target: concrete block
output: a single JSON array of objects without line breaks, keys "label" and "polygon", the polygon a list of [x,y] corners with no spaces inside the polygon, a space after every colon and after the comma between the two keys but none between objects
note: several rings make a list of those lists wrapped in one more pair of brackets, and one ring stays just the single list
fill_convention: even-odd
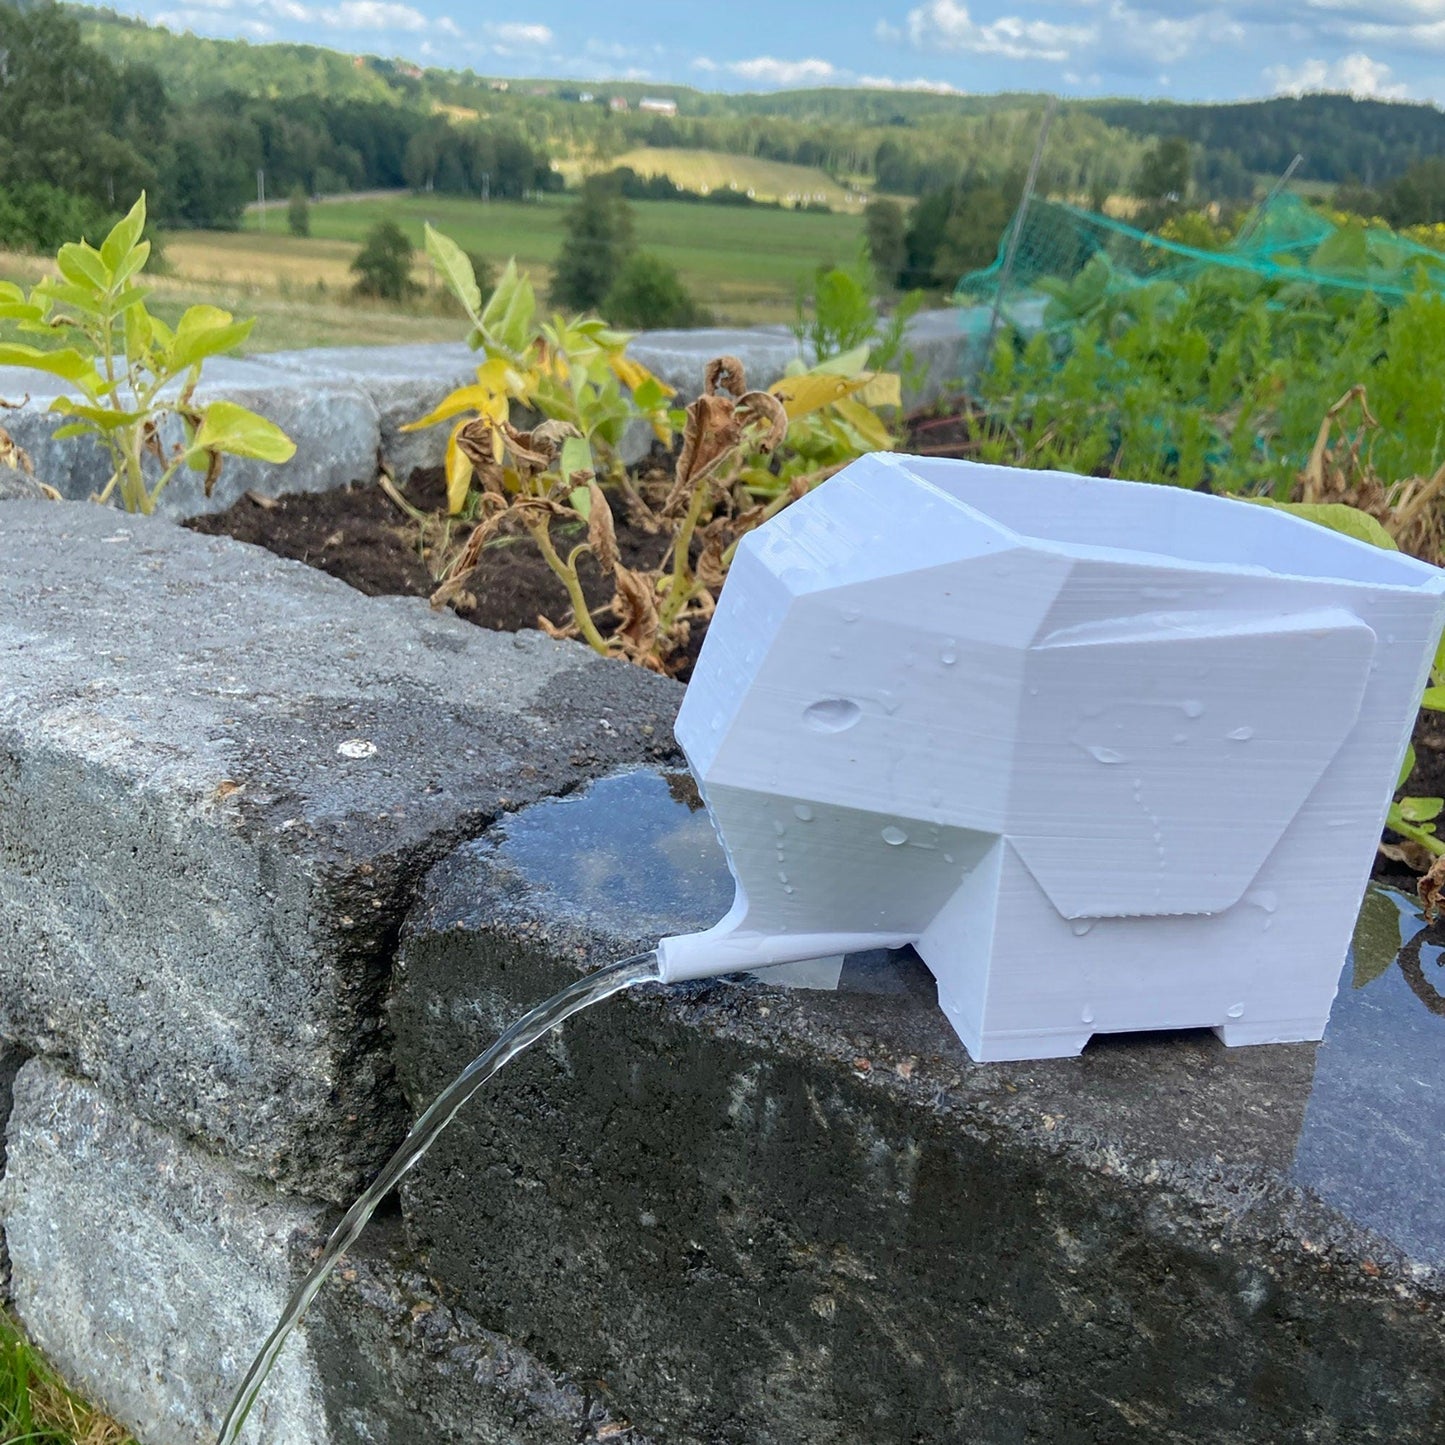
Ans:
[{"label": "concrete block", "polygon": [[[19,1075],[10,1132],[10,1158],[0,1197],[12,1259],[14,1305],[32,1340],[75,1388],[126,1423],[148,1445],[192,1445],[213,1437],[254,1348],[274,1324],[300,1266],[299,1247],[321,1228],[320,1211],[240,1179],[165,1133],[146,1126],[94,1089],[35,1059]],[[302,1334],[281,1357],[247,1430],[247,1439],[278,1445],[322,1445],[330,1439],[316,1371]]]},{"label": "concrete block", "polygon": [[[1433,1440],[1445,1424],[1445,1388],[1435,1364],[1445,1339],[1445,1214],[1426,1202],[1445,1121],[1424,1087],[1445,1065],[1445,1027],[1397,1060],[1389,1049],[1354,1050],[1344,1029],[1321,1044],[1228,1050],[1207,1034],[1101,1040],[1077,1060],[974,1066],[950,1032],[925,969],[910,955],[849,959],[839,993],[781,991],[757,979],[637,991],[576,1019],[513,1067],[462,1114],[403,1188],[405,1225],[449,1300],[604,1388],[617,1409],[668,1445],[832,1445],[851,1440],[1240,1442]],[[524,812],[436,867],[406,928],[391,1014],[399,1076],[414,1109],[422,1106],[513,1017],[582,971],[711,918],[727,895],[726,871],[676,781],[640,775]],[[1311,1101],[1340,1094],[1412,1103],[1330,1133],[1332,1194],[1302,1189],[1293,1169],[1324,1122]],[[1376,1138],[1405,1131],[1415,1174],[1364,1217],[1342,1209],[1341,1175],[1370,1179]],[[1393,1090],[1360,1078],[1368,1070],[1391,1071]]]},{"label": "concrete block", "polygon": [[[37,1060],[19,1078],[12,1167],[0,1191],[0,1206],[15,1244],[16,1305],[30,1335],[72,1383],[112,1412],[149,1445],[193,1445],[214,1439],[239,1380],[306,1269],[330,1222],[319,1211],[238,1176],[202,1151],[143,1123],[100,1091]],[[596,1395],[441,1301],[422,1273],[398,1256],[395,1220],[383,1217],[318,1298],[302,1328],[287,1342],[254,1410],[244,1438],[269,1445],[436,1445],[564,1445],[603,1439],[615,1445],[650,1445]]]},{"label": "concrete block", "polygon": [[639,335],[630,347],[630,355],[679,392],[684,405],[702,392],[706,364],[715,357],[732,354],[743,362],[750,388],[763,389],[783,375],[789,362],[803,354],[798,342],[789,332],[762,328],[710,328],[694,330],[645,332]]},{"label": "concrete block", "polygon": [[[378,410],[366,392],[347,382],[304,379],[253,360],[220,358],[207,365],[198,400],[228,399],[262,414],[286,431],[298,448],[290,462],[278,465],[228,456],[211,498],[205,498],[202,477],[185,468],[168,484],[157,506],[159,515],[177,518],[226,509],[249,489],[267,493],[328,490],[374,477],[381,433]],[[111,470],[108,455],[94,442],[84,438],[56,439],[55,434],[69,419],[48,410],[51,401],[65,390],[41,374],[0,368],[0,397],[13,401],[29,395],[29,406],[5,412],[5,426],[17,444],[29,452],[38,477],[72,500],[86,500],[104,487]],[[171,422],[162,433],[167,448],[180,439],[179,423]]]},{"label": "concrete block", "polygon": [[0,516],[0,1033],[100,1083],[150,1121],[195,1137],[242,1167],[300,1192],[341,1202],[397,1139],[406,1119],[392,1077],[381,1007],[397,931],[426,868],[506,810],[570,788],[620,763],[669,754],[678,685],[542,635],[489,633],[409,598],[369,599],[324,574],[247,546],[104,508],[14,502]]},{"label": "concrete block", "polygon": [[440,425],[413,433],[403,433],[402,426],[425,415],[455,388],[475,381],[475,370],[484,358],[461,342],[373,347],[318,348],[267,354],[263,359],[267,366],[329,385],[345,385],[364,392],[379,414],[381,457],[399,482],[404,483],[415,469],[442,465],[449,426]]}]

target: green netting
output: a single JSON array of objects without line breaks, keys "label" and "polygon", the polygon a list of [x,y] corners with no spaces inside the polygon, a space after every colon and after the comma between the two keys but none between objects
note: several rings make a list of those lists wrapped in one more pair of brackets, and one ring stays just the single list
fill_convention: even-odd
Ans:
[{"label": "green netting", "polygon": [[959,303],[992,305],[1006,284],[1009,308],[1052,294],[1087,273],[1100,288],[1116,290],[1163,282],[1184,285],[1210,272],[1235,271],[1270,281],[1305,284],[1328,290],[1375,294],[1390,302],[1423,285],[1445,290],[1445,256],[1386,228],[1352,221],[1339,225],[1295,196],[1283,194],[1254,213],[1234,239],[1219,250],[1205,249],[1139,230],[1121,221],[1065,203],[1036,199],[1026,208],[1010,274],[1005,278],[1007,253],[1019,217],[1009,224],[992,265],[961,278],[954,293]]}]

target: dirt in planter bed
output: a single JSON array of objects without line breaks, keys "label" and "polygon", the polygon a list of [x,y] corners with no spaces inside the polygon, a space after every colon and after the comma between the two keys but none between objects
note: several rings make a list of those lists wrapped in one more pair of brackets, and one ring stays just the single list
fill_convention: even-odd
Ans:
[{"label": "dirt in planter bed", "polygon": [[[278,555],[302,561],[344,581],[368,595],[430,596],[437,584],[416,523],[404,515],[378,484],[359,484],[323,493],[289,494],[260,502],[244,496],[225,512],[194,518],[185,525],[208,535],[223,535],[262,546]],[[468,589],[476,603],[456,609],[465,620],[496,630],[512,631],[536,626],[539,613],[559,625],[571,619],[566,592],[527,536],[504,538],[487,549]],[[667,538],[635,529],[618,516],[617,535],[622,562],[631,567],[656,567],[667,546]],[[440,468],[415,471],[402,493],[413,506],[440,517],[444,512],[444,485]],[[595,607],[612,600],[613,581],[600,573],[589,554],[583,557],[578,570],[588,601]],[[557,549],[564,554],[585,537],[581,528],[553,527]]]}]

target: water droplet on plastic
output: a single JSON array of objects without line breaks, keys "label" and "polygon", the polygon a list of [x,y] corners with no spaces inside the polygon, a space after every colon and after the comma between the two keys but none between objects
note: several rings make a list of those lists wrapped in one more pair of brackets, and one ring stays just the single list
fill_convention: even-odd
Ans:
[{"label": "water droplet on plastic", "polygon": [[814,816],[813,810],[809,805],[800,803],[795,804],[792,811],[797,819],[804,822],[809,822],[813,820]]},{"label": "water droplet on plastic", "polygon": [[1254,734],[1253,728],[1245,726],[1231,731],[1228,735],[1230,740],[1241,741],[1246,741],[1252,738]]},{"label": "water droplet on plastic", "polygon": [[838,698],[830,698],[818,701],[806,708],[803,715],[804,724],[818,732],[831,733],[843,731],[852,727],[861,719],[862,711],[859,705],[851,700]]},{"label": "water droplet on plastic", "polygon": [[844,655],[843,649],[839,646],[835,645],[829,649],[829,656],[835,659],[841,659]]},{"label": "water droplet on plastic", "polygon": [[943,856],[946,864],[953,864],[955,861],[953,855],[946,853]]},{"label": "water droplet on plastic", "polygon": [[907,833],[901,828],[894,825],[887,825],[881,831],[881,836],[886,843],[892,846],[898,846],[907,842]]},{"label": "water droplet on plastic", "polygon": [[1277,893],[1270,889],[1261,889],[1252,891],[1246,895],[1246,901],[1268,913],[1273,913],[1277,910],[1279,902]]},{"label": "water droplet on plastic", "polygon": [[1203,715],[1205,709],[1203,703],[1195,699],[1188,699],[1181,704],[1182,711],[1188,718],[1197,718]]},{"label": "water droplet on plastic", "polygon": [[1124,756],[1116,750],[1096,745],[1089,748],[1089,753],[1099,762],[1105,764],[1116,764],[1124,761]]},{"label": "water droplet on plastic", "polygon": [[1231,1019],[1238,1019],[1242,1017],[1245,1011],[1243,1004],[1236,1004],[1227,1009],[1227,1016]]},{"label": "water droplet on plastic", "polygon": [[1028,690],[1030,696],[1037,696],[1039,693],[1039,688],[1036,686],[1030,686]]},{"label": "water droplet on plastic", "polygon": [[842,610],[841,615],[842,621],[849,624],[856,623],[861,616],[861,612],[859,608],[850,607]]},{"label": "water droplet on plastic", "polygon": [[791,885],[786,885],[782,888],[784,893],[790,895],[794,893],[795,889]]},{"label": "water droplet on plastic", "polygon": [[1083,1008],[1081,1015],[1082,1022],[1089,1024],[1093,1023],[1095,1019],[1095,1014],[1091,1007],[1087,1005]]},{"label": "water droplet on plastic", "polygon": [[779,870],[777,877],[779,882],[786,885],[789,881],[788,876],[785,872]]},{"label": "water droplet on plastic", "polygon": [[1073,921],[1071,927],[1074,935],[1082,937],[1091,931],[1095,923],[1093,919],[1084,918]]},{"label": "water droplet on plastic", "polygon": [[948,666],[953,666],[957,661],[957,653],[951,650],[944,650],[940,655],[940,660],[943,665]]},{"label": "water droplet on plastic", "polygon": [[1174,744],[1179,745],[1186,744],[1188,740],[1187,734],[1179,733],[1174,735],[1172,740]]},{"label": "water droplet on plastic", "polygon": [[781,820],[774,820],[772,825],[774,833],[779,837],[785,836],[786,831],[786,826]]}]

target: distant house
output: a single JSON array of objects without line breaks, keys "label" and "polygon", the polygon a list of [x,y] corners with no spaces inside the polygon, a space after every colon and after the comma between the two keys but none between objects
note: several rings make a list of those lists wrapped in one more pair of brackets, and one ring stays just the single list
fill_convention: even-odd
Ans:
[{"label": "distant house", "polygon": [[638,107],[639,111],[657,114],[665,116],[676,116],[678,112],[677,102],[671,99],[649,98],[644,97],[639,102]]},{"label": "distant house", "polygon": [[592,92],[584,91],[577,96],[578,103],[589,104],[595,102],[595,96]]},{"label": "distant house", "polygon": [[626,113],[630,109],[628,100],[622,96],[611,96],[608,102],[609,110],[615,113]]},{"label": "distant house", "polygon": [[408,78],[417,79],[422,79],[424,73],[421,68],[413,64],[401,64],[397,67],[400,74]]},{"label": "distant house", "polygon": [[489,81],[489,89],[495,92],[508,92],[510,83],[506,80],[494,80]]}]

